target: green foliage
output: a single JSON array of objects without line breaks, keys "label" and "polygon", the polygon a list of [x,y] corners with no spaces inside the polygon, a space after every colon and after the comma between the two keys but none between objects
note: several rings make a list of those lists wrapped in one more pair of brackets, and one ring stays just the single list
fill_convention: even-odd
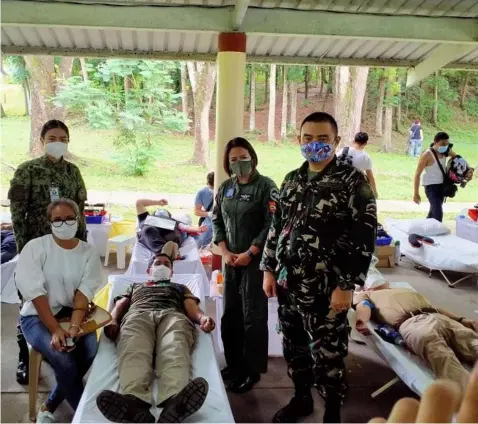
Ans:
[{"label": "green foliage", "polygon": [[6,56],[5,59],[6,66],[8,67],[8,71],[9,77],[12,83],[17,84],[22,84],[30,78],[30,75],[26,67],[26,64],[23,56]]},{"label": "green foliage", "polygon": [[143,175],[147,170],[152,158],[151,152],[158,135],[185,130],[187,119],[175,107],[180,97],[175,91],[175,83],[171,76],[178,71],[178,63],[140,60],[124,60],[114,59],[100,62],[91,71],[94,77],[86,83],[79,77],[72,77],[66,83],[63,89],[54,99],[55,104],[76,111],[83,110],[91,127],[98,129],[116,129],[115,146],[119,152],[118,161],[124,166],[127,173],[131,175]]},{"label": "green foliage", "polygon": [[478,119],[478,97],[474,97],[469,99],[464,102],[464,106],[465,112],[469,115],[473,117],[477,117]]}]

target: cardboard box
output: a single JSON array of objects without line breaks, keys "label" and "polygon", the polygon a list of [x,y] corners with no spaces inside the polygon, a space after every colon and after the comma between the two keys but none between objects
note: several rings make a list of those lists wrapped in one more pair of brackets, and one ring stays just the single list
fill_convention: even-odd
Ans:
[{"label": "cardboard box", "polygon": [[378,258],[379,261],[376,266],[378,268],[391,268],[395,267],[395,245],[390,245],[388,246],[376,246],[374,255]]}]

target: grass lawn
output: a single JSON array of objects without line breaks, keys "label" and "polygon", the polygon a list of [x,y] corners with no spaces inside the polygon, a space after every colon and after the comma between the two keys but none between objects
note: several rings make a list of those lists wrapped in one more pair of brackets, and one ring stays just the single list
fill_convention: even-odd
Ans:
[{"label": "grass lawn", "polygon": [[[141,178],[123,175],[121,166],[114,161],[113,131],[92,130],[86,126],[72,126],[70,150],[76,155],[82,158],[86,165],[79,164],[88,189],[110,191],[135,191],[192,194],[205,185],[205,177],[207,170],[187,163],[193,153],[193,137],[173,136],[157,140],[154,154],[156,161],[154,168]],[[412,200],[412,182],[417,160],[406,156],[402,153],[380,153],[377,146],[370,145],[369,150],[373,161],[380,199],[399,200]],[[30,129],[30,118],[2,118],[1,127],[1,187],[8,187],[13,172],[4,163],[16,166],[28,159],[27,155]],[[298,146],[290,142],[273,145],[252,140],[259,157],[259,168],[260,172],[273,178],[279,186],[285,174],[303,163]],[[466,158],[472,167],[478,165],[478,122],[465,124],[460,128],[444,127],[451,135],[456,146],[455,150]],[[474,179],[464,190],[460,190],[453,200],[459,202],[478,201],[478,179]],[[427,144],[436,130],[425,129]],[[211,143],[210,152],[212,159],[210,163],[214,164],[215,143]]]}]

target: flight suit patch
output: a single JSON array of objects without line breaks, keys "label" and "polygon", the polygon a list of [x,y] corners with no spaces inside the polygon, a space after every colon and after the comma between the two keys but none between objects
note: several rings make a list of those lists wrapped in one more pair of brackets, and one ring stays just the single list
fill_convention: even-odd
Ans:
[{"label": "flight suit patch", "polygon": [[272,188],[270,193],[270,197],[272,201],[277,202],[279,201],[279,192],[276,188]]},{"label": "flight suit patch", "polygon": [[234,188],[230,188],[226,191],[225,198],[227,199],[231,199],[234,195]]},{"label": "flight suit patch", "polygon": [[276,209],[276,202],[274,201],[270,201],[268,202],[269,206],[269,210],[271,213],[275,213]]},{"label": "flight suit patch", "polygon": [[241,194],[239,198],[240,201],[249,202],[251,201],[251,194]]}]

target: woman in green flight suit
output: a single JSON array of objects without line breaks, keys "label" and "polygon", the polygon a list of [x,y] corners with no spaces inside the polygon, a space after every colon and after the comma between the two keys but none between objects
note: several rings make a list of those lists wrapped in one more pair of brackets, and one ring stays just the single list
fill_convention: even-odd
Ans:
[{"label": "woman in green flight suit", "polygon": [[221,330],[227,367],[222,371],[223,379],[231,381],[228,389],[239,394],[248,391],[260,378],[260,374],[267,372],[268,344],[268,303],[262,288],[263,273],[259,269],[261,255],[275,209],[275,203],[278,199],[278,190],[276,185],[270,178],[260,175],[256,169],[258,162],[257,153],[246,139],[238,137],[231,140],[226,146],[224,156],[224,170],[231,177],[219,187],[213,215],[214,241],[221,249],[225,264],[224,312],[221,323]]}]

